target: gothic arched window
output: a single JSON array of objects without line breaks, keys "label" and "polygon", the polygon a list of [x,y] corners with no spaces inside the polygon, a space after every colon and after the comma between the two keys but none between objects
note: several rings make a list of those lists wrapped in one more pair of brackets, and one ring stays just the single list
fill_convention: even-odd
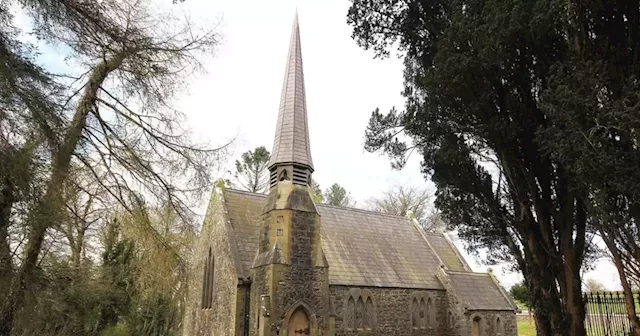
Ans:
[{"label": "gothic arched window", "polygon": [[421,298],[419,306],[419,326],[424,328],[425,326],[426,328],[426,305],[424,299],[425,298]]},{"label": "gothic arched window", "polygon": [[356,306],[353,297],[349,297],[347,304],[347,306],[345,312],[345,319],[344,323],[345,325],[345,329],[354,329],[355,327],[355,316]]},{"label": "gothic arched window", "polygon": [[497,316],[496,321],[496,334],[499,336],[504,335],[504,326],[499,316],[498,318]]},{"label": "gothic arched window", "polygon": [[213,305],[214,273],[214,266],[215,268],[214,257],[210,246],[209,251],[207,258],[205,262],[203,274],[203,286],[201,302],[201,309],[211,309]]},{"label": "gothic arched window", "polygon": [[364,317],[365,315],[365,321],[364,325],[365,329],[369,330],[373,329],[374,325],[374,312],[373,303],[371,297],[368,297],[365,304]]},{"label": "gothic arched window", "polygon": [[436,311],[434,306],[433,301],[430,297],[427,302],[427,326],[430,327],[435,327],[436,325]]},{"label": "gothic arched window", "polygon": [[414,297],[412,301],[411,314],[412,327],[416,328],[419,327],[419,306],[417,298]]},{"label": "gothic arched window", "polygon": [[356,315],[355,313],[356,319],[356,329],[363,329],[364,327],[364,303],[362,299],[362,297],[359,297],[357,302],[356,309]]},{"label": "gothic arched window", "polygon": [[348,330],[352,330],[356,329],[365,330],[372,330],[376,328],[376,316],[374,300],[371,291],[367,289],[351,288],[348,294],[348,298],[345,304],[343,329]]},{"label": "gothic arched window", "polygon": [[448,318],[449,328],[454,328],[455,326],[455,322],[453,313],[450,310],[448,313]]}]

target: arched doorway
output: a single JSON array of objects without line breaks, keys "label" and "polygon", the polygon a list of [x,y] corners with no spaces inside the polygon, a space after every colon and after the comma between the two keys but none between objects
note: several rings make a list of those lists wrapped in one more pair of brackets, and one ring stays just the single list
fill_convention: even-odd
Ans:
[{"label": "arched doorway", "polygon": [[481,318],[478,316],[476,316],[473,320],[472,331],[472,335],[475,336],[480,336],[482,335],[481,331]]},{"label": "arched doorway", "polygon": [[298,307],[290,317],[288,324],[288,331],[287,336],[295,336],[310,335],[310,323],[308,315],[302,307]]}]

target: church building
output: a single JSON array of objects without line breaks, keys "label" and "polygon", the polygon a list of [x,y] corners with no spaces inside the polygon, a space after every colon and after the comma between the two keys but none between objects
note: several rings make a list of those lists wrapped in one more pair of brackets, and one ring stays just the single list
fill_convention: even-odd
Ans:
[{"label": "church building", "polygon": [[300,34],[297,15],[294,22],[269,168],[270,188],[267,195],[223,188],[213,190],[192,263],[183,331],[186,336],[327,336],[378,335],[382,336],[473,335],[517,335],[515,313],[517,308],[492,274],[473,272],[456,248],[444,233],[425,232],[414,219],[351,208],[337,207],[314,202],[310,192],[311,175],[314,171],[309,136]]}]

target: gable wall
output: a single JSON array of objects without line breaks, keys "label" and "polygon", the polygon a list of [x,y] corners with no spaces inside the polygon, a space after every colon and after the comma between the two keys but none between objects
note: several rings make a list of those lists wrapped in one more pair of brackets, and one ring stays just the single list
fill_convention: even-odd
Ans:
[{"label": "gable wall", "polygon": [[[447,315],[447,320],[450,327],[450,336],[464,336],[473,335],[473,320],[478,316],[481,320],[480,327],[481,329],[480,336],[517,336],[517,327],[515,310],[469,310],[466,304],[459,298],[451,284],[451,281],[444,269],[440,269],[437,274],[446,289],[446,299],[449,304]],[[502,322],[504,333],[499,335],[496,329],[496,320],[498,316]],[[480,291],[477,295],[483,295]]]},{"label": "gable wall", "polygon": [[[447,320],[448,304],[446,292],[441,290],[432,290],[397,288],[362,287],[332,286],[330,288],[332,302],[335,309],[335,336],[375,335],[402,336],[423,336],[440,335],[445,336],[450,335]],[[345,328],[346,304],[349,297],[354,289],[368,292],[373,299],[375,310],[375,327],[372,331],[360,330],[349,330]],[[416,294],[433,298],[436,311],[436,326],[432,328],[413,328],[411,319],[412,299]]]},{"label": "gable wall", "polygon": [[[199,236],[191,263],[191,269],[189,279],[189,293],[186,306],[184,325],[184,334],[191,336],[222,336],[235,335],[237,304],[239,300],[238,295],[238,277],[232,249],[234,236],[227,222],[222,195],[219,191],[213,191],[201,232]],[[214,260],[213,296],[211,309],[202,309],[201,303],[203,290],[203,277],[205,265],[210,246],[213,252]]]}]

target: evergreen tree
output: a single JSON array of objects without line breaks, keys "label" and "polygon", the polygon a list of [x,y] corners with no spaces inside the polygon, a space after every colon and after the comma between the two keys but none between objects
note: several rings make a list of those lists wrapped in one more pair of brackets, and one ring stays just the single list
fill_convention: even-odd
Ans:
[{"label": "evergreen tree", "polygon": [[[539,137],[540,132],[555,125],[541,98],[549,89],[562,93],[566,86],[552,86],[551,76],[558,71],[557,63],[570,62],[574,54],[575,39],[589,36],[586,27],[602,20],[593,13],[588,24],[574,21],[587,11],[572,2],[480,0],[470,1],[404,1],[400,4],[371,0],[354,0],[348,15],[348,21],[354,28],[353,36],[360,46],[374,50],[378,56],[389,56],[392,46],[399,46],[405,57],[405,109],[384,114],[377,110],[372,114],[366,133],[365,148],[370,151],[383,151],[390,155],[393,167],[402,168],[410,151],[422,154],[423,171],[437,185],[436,204],[449,224],[455,227],[471,251],[483,248],[489,249],[488,261],[513,261],[524,276],[535,312],[538,335],[586,335],[580,273],[588,249],[587,228],[587,192],[574,188],[579,184],[564,161],[553,155]],[[601,1],[593,4],[594,13],[600,13]]]},{"label": "evergreen tree", "polygon": [[324,203],[331,205],[345,207],[351,207],[355,205],[355,203],[352,199],[350,193],[347,192],[345,188],[336,183],[334,183],[331,187],[325,190],[324,195]]},{"label": "evergreen tree", "polygon": [[312,196],[315,203],[322,203],[324,202],[324,198],[320,185],[314,180],[311,181],[311,185],[310,187]]},{"label": "evergreen tree", "polygon": [[236,172],[235,173],[235,181],[240,185],[242,189],[252,192],[264,192],[268,189],[269,183],[269,176],[268,166],[270,158],[270,153],[263,145],[252,150],[243,153],[240,159],[235,161]]}]

